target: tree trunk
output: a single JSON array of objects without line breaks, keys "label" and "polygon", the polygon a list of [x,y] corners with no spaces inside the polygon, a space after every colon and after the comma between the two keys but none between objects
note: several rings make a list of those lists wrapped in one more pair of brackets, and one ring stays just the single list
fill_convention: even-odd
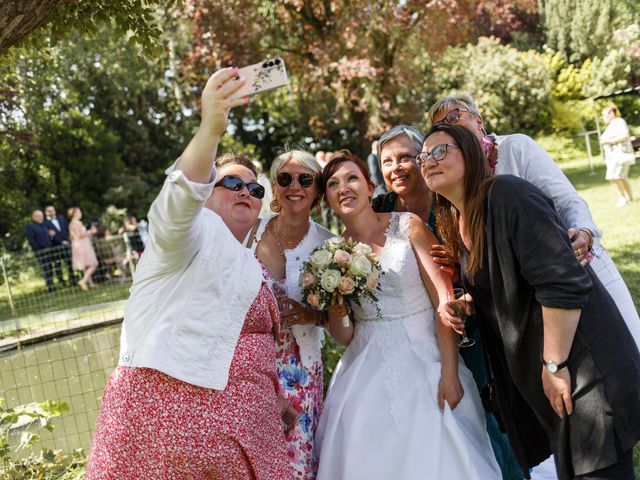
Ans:
[{"label": "tree trunk", "polygon": [[6,52],[8,48],[25,38],[32,31],[44,22],[58,4],[62,3],[65,0],[3,0],[0,4],[0,19],[4,19],[0,22],[0,55]]}]

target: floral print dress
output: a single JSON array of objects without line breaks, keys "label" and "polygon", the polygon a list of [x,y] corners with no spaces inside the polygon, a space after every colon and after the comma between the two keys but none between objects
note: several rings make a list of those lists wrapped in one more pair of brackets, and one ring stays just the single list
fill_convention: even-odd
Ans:
[{"label": "floral print dress", "polygon": [[312,443],[322,409],[323,401],[323,370],[321,362],[315,362],[309,369],[302,364],[299,347],[290,328],[282,330],[277,334],[276,353],[276,363],[281,392],[300,414],[298,422],[287,438],[286,447],[287,453],[293,472],[293,478],[309,480],[315,479],[317,468],[317,460]]}]

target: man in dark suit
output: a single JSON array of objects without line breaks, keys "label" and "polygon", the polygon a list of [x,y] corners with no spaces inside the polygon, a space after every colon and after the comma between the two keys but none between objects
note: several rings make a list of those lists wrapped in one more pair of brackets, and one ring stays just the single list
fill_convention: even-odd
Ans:
[{"label": "man in dark suit", "polygon": [[26,226],[25,233],[28,241],[42,269],[43,274],[49,293],[53,292],[54,288],[52,274],[53,259],[51,254],[52,238],[55,232],[50,231],[44,223],[44,213],[40,210],[35,210],[32,214],[32,221]]},{"label": "man in dark suit", "polygon": [[69,282],[75,286],[76,281],[71,261],[71,252],[69,240],[69,229],[67,220],[62,215],[58,216],[54,205],[50,205],[45,208],[45,213],[46,217],[44,223],[49,230],[54,232],[52,238],[53,250],[53,268],[60,284],[65,284],[62,272],[62,264],[64,263],[67,269]]}]

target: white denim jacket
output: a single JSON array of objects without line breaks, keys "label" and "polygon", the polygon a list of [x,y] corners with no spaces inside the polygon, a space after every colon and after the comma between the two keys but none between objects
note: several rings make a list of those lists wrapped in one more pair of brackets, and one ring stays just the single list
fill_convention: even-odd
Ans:
[{"label": "white denim jacket", "polygon": [[194,385],[220,390],[226,387],[233,354],[247,313],[259,291],[263,280],[262,268],[255,256],[234,237],[219,215],[203,206],[213,190],[214,170],[211,183],[202,184],[189,181],[182,172],[172,167],[161,191],[149,210],[149,239],[136,271],[130,297],[126,306],[121,338],[119,365],[152,368]]},{"label": "white denim jacket", "polygon": [[[337,236],[324,227],[310,220],[309,231],[295,248],[285,250],[284,254],[286,259],[285,274],[288,296],[298,302],[302,301],[299,279],[302,265],[308,258],[312,250],[327,239]],[[321,362],[321,345],[323,338],[323,329],[313,325],[293,325],[291,329],[294,338],[299,347],[302,365],[309,371],[314,364]],[[271,216],[261,220],[260,224],[255,233],[255,237],[250,247],[255,251],[256,246],[265,230],[267,225],[276,215]],[[250,240],[248,236],[244,245]]]}]

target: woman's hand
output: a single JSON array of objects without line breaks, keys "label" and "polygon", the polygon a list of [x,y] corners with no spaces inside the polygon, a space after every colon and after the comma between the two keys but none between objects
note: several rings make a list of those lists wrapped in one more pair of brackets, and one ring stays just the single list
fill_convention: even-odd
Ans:
[{"label": "woman's hand", "polygon": [[201,121],[198,130],[180,157],[176,168],[182,171],[189,180],[199,183],[210,183],[213,169],[213,163],[216,157],[219,141],[226,128],[230,109],[248,103],[248,97],[238,98],[231,98],[232,94],[238,90],[244,83],[244,79],[236,79],[238,68],[225,68],[214,73],[208,80],[203,90],[201,98]]},{"label": "woman's hand", "polygon": [[440,410],[444,410],[446,400],[451,410],[454,410],[464,396],[464,390],[458,377],[457,373],[453,373],[449,374],[443,374],[441,377],[438,388],[438,402]]},{"label": "woman's hand", "polygon": [[287,328],[293,325],[318,325],[319,322],[322,316],[322,312],[310,310],[306,308],[298,302],[292,299],[286,297],[280,299],[280,303],[287,306],[287,309],[281,312],[282,327]]},{"label": "woman's hand", "polygon": [[567,232],[571,241],[571,246],[578,260],[583,267],[589,263],[590,259],[588,254],[592,243],[592,237],[584,230],[579,230],[571,227]]},{"label": "woman's hand", "polygon": [[435,244],[431,246],[430,254],[434,262],[440,265],[441,271],[448,273],[451,277],[452,282],[455,283],[459,281],[459,273],[456,259],[450,256],[443,245]]},{"label": "woman's hand", "polygon": [[448,302],[443,302],[438,308],[438,315],[442,324],[446,327],[452,329],[459,334],[462,334],[465,325],[461,318],[457,316],[454,310]]},{"label": "woman's hand", "polygon": [[565,410],[568,415],[572,414],[573,410],[571,390],[571,382],[570,373],[567,367],[562,368],[553,375],[546,367],[542,366],[542,380],[544,392],[550,402],[551,406],[558,416],[563,418]]},{"label": "woman's hand", "polygon": [[278,395],[278,401],[280,409],[281,419],[284,433],[287,437],[298,423],[300,417],[300,413],[296,409],[286,398],[281,395]]},{"label": "woman's hand", "polygon": [[223,134],[227,125],[228,116],[230,109],[248,103],[250,97],[235,98],[231,98],[232,94],[238,90],[245,82],[245,78],[240,78],[236,79],[238,70],[236,67],[221,69],[209,77],[201,96],[201,119],[200,128],[204,133],[219,136]]}]

